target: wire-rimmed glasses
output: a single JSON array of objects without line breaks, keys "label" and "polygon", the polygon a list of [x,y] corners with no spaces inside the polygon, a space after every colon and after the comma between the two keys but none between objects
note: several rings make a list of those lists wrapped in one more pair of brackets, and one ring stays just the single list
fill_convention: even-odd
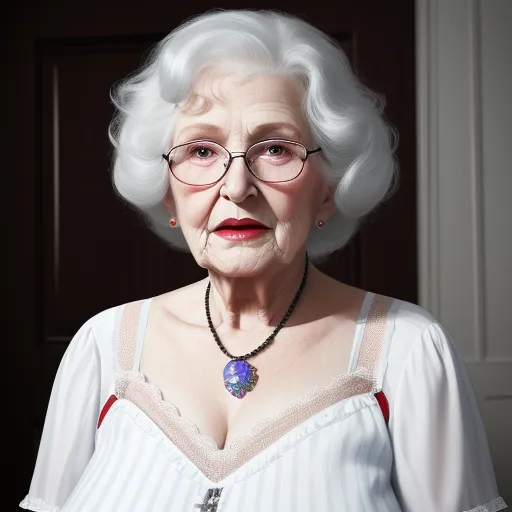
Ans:
[{"label": "wire-rimmed glasses", "polygon": [[173,147],[168,153],[161,156],[168,162],[170,170],[176,179],[186,184],[200,186],[211,185],[219,181],[226,173],[230,167],[233,160],[240,157],[244,159],[247,168],[255,177],[264,182],[275,183],[291,181],[299,176],[309,155],[321,151],[320,147],[311,151],[300,143],[283,139],[266,139],[253,144],[244,152],[230,152],[220,144],[207,140],[195,140]]}]

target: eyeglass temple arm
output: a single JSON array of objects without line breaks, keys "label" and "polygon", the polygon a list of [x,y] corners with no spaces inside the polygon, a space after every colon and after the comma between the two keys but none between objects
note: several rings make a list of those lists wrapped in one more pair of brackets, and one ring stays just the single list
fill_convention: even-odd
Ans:
[{"label": "eyeglass temple arm", "polygon": [[306,147],[306,156],[303,160],[304,163],[310,155],[321,151],[322,149],[320,146],[319,148],[312,150],[308,150]]}]

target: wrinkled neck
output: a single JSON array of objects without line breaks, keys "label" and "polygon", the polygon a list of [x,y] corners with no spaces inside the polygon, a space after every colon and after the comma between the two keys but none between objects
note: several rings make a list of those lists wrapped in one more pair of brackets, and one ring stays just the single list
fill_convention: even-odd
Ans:
[{"label": "wrinkled neck", "polygon": [[227,277],[211,271],[210,276],[211,285],[209,303],[211,317],[215,326],[220,326],[229,331],[245,331],[277,325],[282,319],[288,310],[298,291],[303,278],[305,265],[305,255],[301,255],[289,264],[265,270],[262,274],[248,278]]}]

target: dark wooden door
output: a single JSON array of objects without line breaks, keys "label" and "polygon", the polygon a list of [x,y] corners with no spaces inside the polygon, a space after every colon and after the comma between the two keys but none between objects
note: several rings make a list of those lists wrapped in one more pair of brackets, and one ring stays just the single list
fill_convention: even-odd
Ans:
[{"label": "dark wooden door", "polygon": [[52,383],[58,364],[69,341],[84,320],[107,307],[171,290],[206,276],[189,255],[171,250],[145,227],[140,217],[114,197],[109,171],[111,152],[106,129],[113,111],[109,98],[110,86],[138,66],[151,45],[189,16],[213,7],[234,8],[275,8],[297,14],[337,38],[342,43],[362,81],[387,98],[387,116],[400,132],[399,160],[402,174],[398,191],[392,201],[371,217],[348,247],[336,253],[321,266],[329,275],[364,288],[412,301],[417,299],[416,247],[414,29],[413,0],[396,0],[392,2],[327,0],[288,4],[283,0],[210,4],[204,1],[175,3],[152,0],[141,2],[106,0],[99,2],[67,2],[51,0],[32,4],[25,2],[13,7],[8,23],[8,80],[4,82],[9,144],[5,153],[9,226],[7,279],[8,287],[8,394],[13,403],[4,412],[16,450],[7,468],[13,483],[8,488],[3,510],[15,510],[28,489]]}]

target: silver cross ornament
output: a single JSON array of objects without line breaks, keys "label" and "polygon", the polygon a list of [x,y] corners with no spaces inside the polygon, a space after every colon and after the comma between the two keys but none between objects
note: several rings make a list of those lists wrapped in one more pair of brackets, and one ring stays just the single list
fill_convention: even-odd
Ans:
[{"label": "silver cross ornament", "polygon": [[215,488],[211,489],[208,489],[202,504],[195,504],[193,509],[199,509],[199,512],[217,512],[217,508],[223,488]]}]

